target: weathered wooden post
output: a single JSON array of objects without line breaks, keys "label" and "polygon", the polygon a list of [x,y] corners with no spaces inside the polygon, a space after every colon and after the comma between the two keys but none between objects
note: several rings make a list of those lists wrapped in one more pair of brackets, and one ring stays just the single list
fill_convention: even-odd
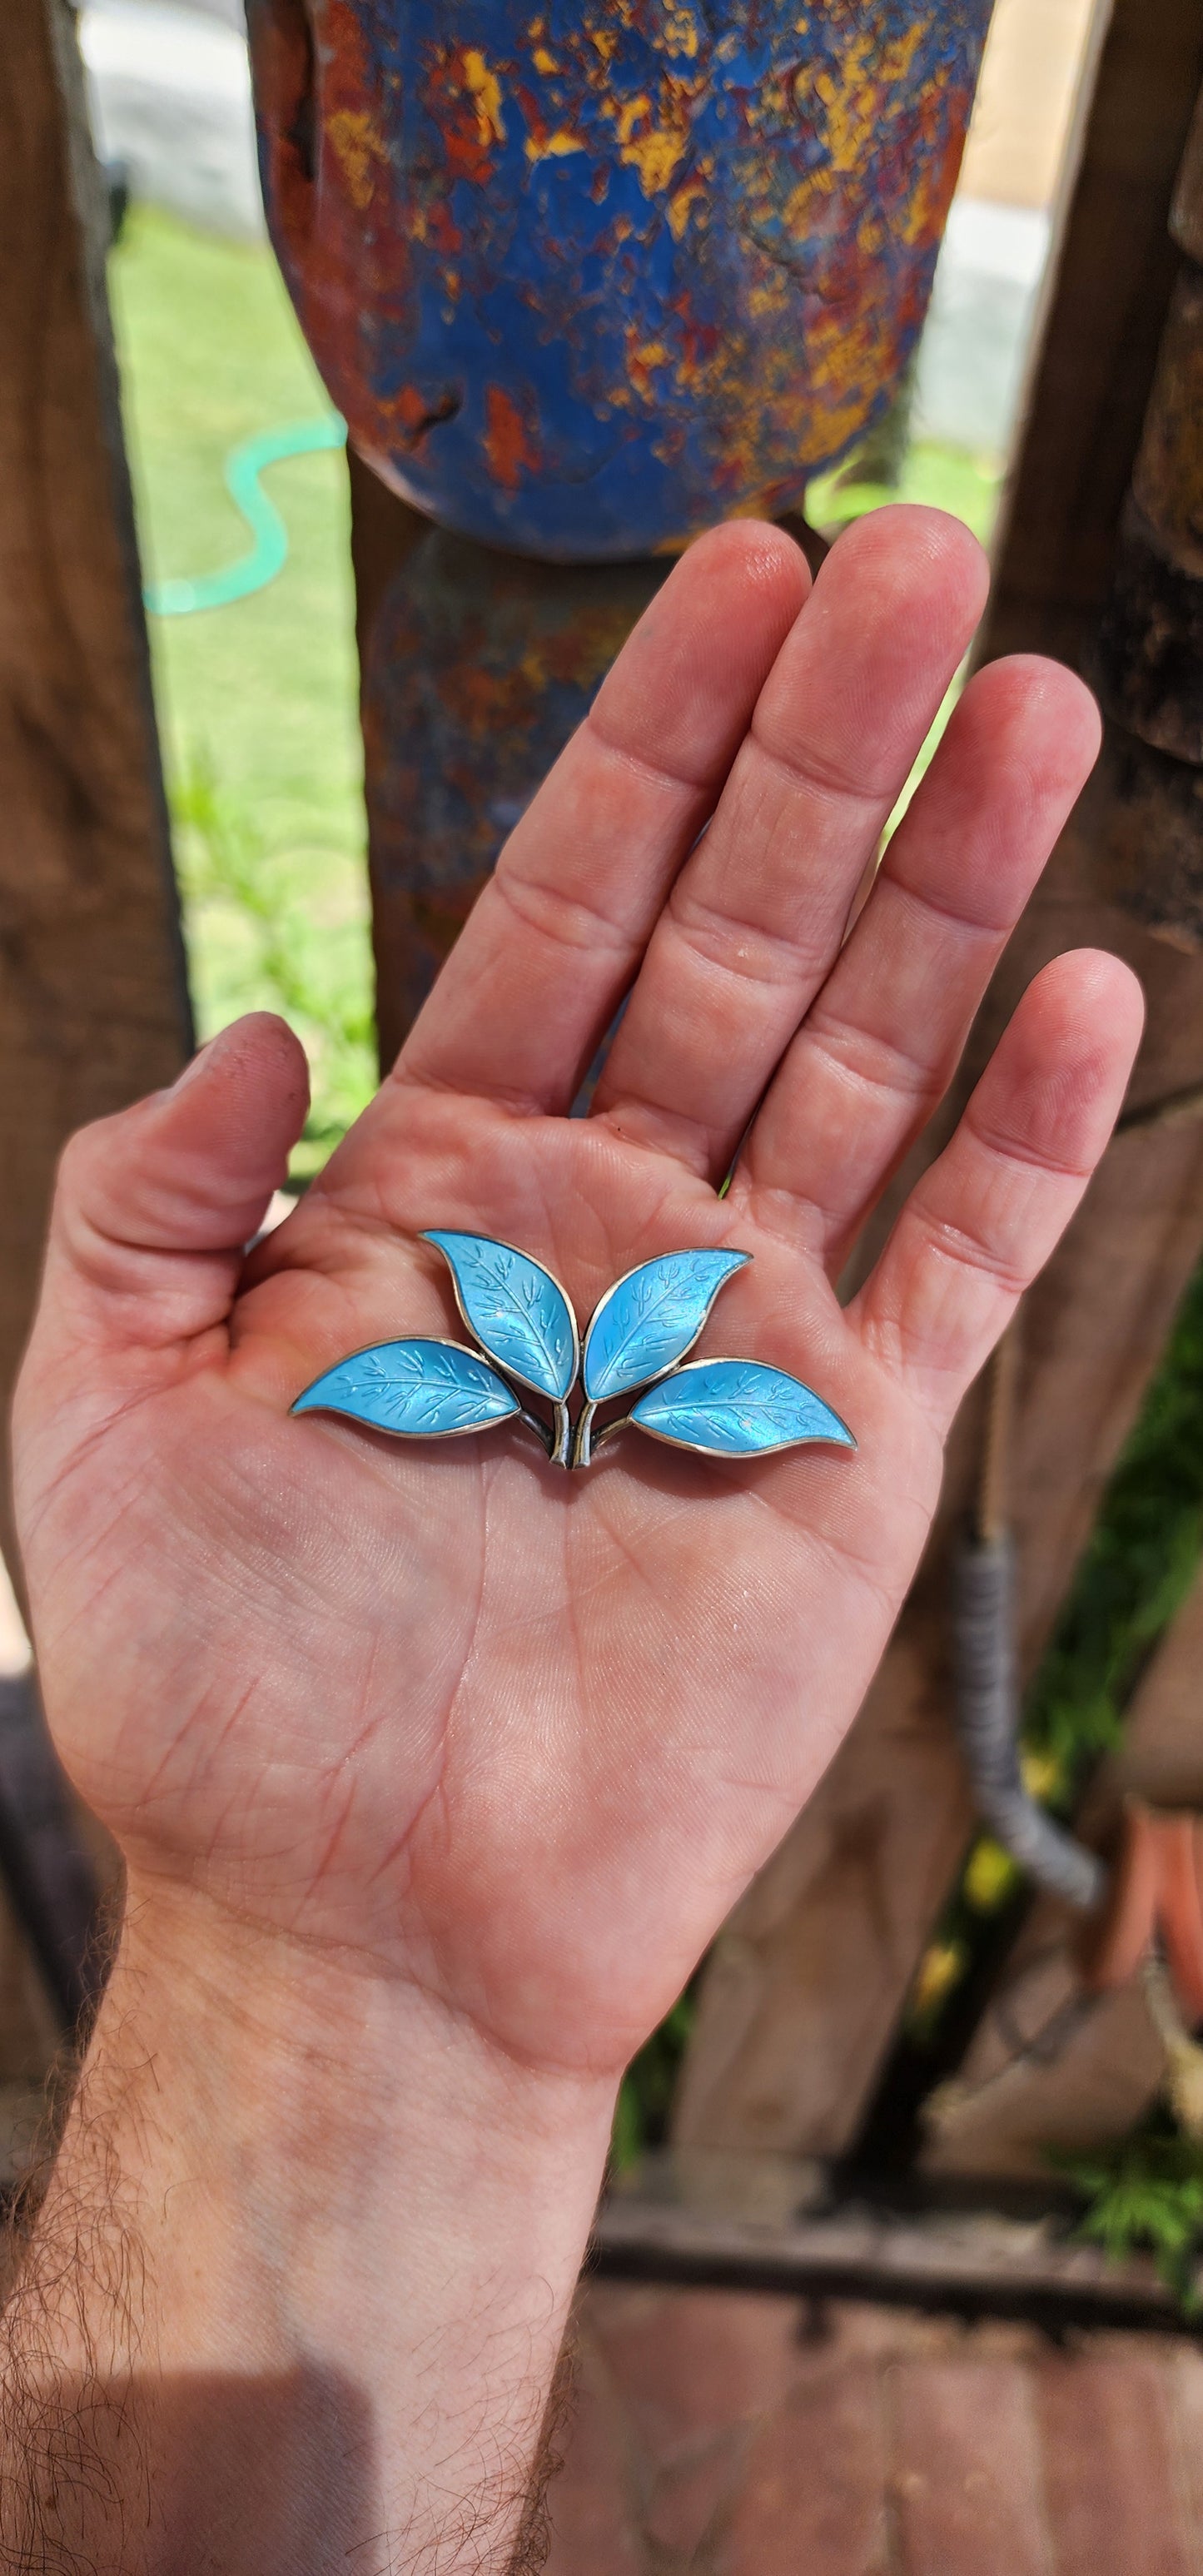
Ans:
[{"label": "weathered wooden post", "polygon": [[1109,724],[1104,790],[1113,796],[1109,840],[1114,888],[1121,903],[1160,935],[1189,950],[1203,943],[1203,96],[1199,97],[1171,211],[1170,231],[1183,256],[1165,324],[1154,381],[1121,526],[1113,585],[1099,641],[1098,677]]},{"label": "weathered wooden post", "polygon": [[[51,1176],[62,1143],[75,1126],[174,1076],[192,1043],[181,942],[150,691],[149,665],[104,284],[109,208],[88,135],[73,17],[63,0],[12,0],[0,56],[0,175],[5,253],[0,272],[0,759],[5,823],[0,845],[5,931],[0,948],[0,1058],[12,1161],[0,1209],[0,1376],[8,1392],[33,1310]],[[7,1475],[0,1504],[9,1563]]]},{"label": "weathered wooden post", "polygon": [[[34,1306],[55,1162],[72,1129],[175,1077],[191,1047],[191,1026],[150,691],[149,666],[104,284],[109,223],[106,191],[91,152],[73,13],[64,0],[9,0],[0,50],[0,692],[0,1081],[6,1106],[6,1177],[0,1204],[0,1416],[5,1472],[0,1477],[0,1543],[18,1584],[7,1476],[8,1399]],[[51,1756],[28,1676],[0,1684],[0,1860],[59,2015],[70,2020],[83,1995],[95,1872]],[[0,2078],[44,2072],[47,2030],[18,2007],[9,1963],[14,1937],[6,1920],[1,1930]],[[9,2147],[0,2121],[0,2173]]]}]

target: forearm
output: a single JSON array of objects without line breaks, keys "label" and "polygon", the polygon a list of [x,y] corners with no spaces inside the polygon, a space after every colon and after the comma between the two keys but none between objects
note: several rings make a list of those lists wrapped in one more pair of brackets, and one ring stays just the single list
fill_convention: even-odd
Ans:
[{"label": "forearm", "polygon": [[232,2576],[322,2576],[326,2568],[480,2576],[514,2566],[551,2384],[604,2158],[613,2087],[514,2068],[467,2027],[413,1993],[241,1933],[195,1897],[136,1896],[54,2174],[9,2311],[3,2409],[6,2564],[171,2576],[217,2567]]}]

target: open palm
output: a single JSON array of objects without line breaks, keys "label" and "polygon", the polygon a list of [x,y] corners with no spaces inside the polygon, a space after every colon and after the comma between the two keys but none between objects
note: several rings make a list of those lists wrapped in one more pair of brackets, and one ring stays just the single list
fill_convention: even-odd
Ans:
[{"label": "open palm", "polygon": [[[986,978],[1095,753],[1095,712],[1070,673],[1030,660],[991,665],[968,688],[850,935],[848,921],[887,816],[981,613],[985,568],[966,532],[937,513],[897,509],[858,525],[839,544],[810,596],[801,555],[772,528],[731,526],[696,545],[667,582],[505,853],[393,1075],[289,1220],[243,1259],[304,1113],[304,1064],[281,1022],[255,1017],[216,1040],[173,1090],[88,1132],[69,1149],[19,1411],[20,1505],[47,1707],[65,1761],[143,1879],[178,1874],[247,1920],[429,1988],[526,2061],[616,2068],[664,2009],[722,1916],[800,1807],[856,1711],[924,1542],[953,1409],[1065,1224],[1111,1128],[1139,1031],[1139,994],[1122,966],[1093,954],[1059,959],[1030,989],[953,1141],[914,1194],[866,1288],[842,1311],[833,1284],[870,1206],[947,1085]],[[722,1244],[754,1255],[725,1288],[700,1346],[801,1376],[855,1429],[858,1451],[805,1447],[758,1462],[701,1460],[623,1432],[583,1474],[552,1466],[517,1422],[447,1443],[404,1442],[289,1406],[308,1381],[356,1348],[405,1334],[463,1335],[428,1227],[463,1229],[518,1244],[563,1279],[582,1319],[620,1274],[662,1252]],[[566,1114],[594,1050],[629,994],[589,1118]]]}]

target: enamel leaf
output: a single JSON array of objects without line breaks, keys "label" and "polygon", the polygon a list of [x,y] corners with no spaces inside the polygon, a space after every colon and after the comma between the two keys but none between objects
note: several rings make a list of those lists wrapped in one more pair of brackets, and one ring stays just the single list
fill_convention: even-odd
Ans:
[{"label": "enamel leaf", "polygon": [[438,1339],[410,1338],[370,1347],[343,1360],[307,1387],[291,1408],[293,1414],[313,1410],[330,1411],[389,1433],[412,1438],[438,1438],[473,1432],[519,1413],[518,1400],[494,1369],[472,1351]]},{"label": "enamel leaf", "polygon": [[657,1438],[680,1447],[721,1457],[760,1456],[801,1443],[820,1441],[856,1448],[855,1438],[843,1421],[807,1385],[780,1370],[745,1360],[717,1359],[695,1362],[645,1392],[631,1410],[631,1421]]},{"label": "enamel leaf", "polygon": [[725,1281],[751,1258],[746,1252],[727,1250],[691,1250],[664,1255],[637,1268],[618,1281],[596,1308],[585,1341],[583,1371],[584,1393],[591,1403],[621,1395],[672,1368],[694,1344]]},{"label": "enamel leaf", "polygon": [[426,1228],[422,1238],[441,1250],[451,1269],[460,1311],[488,1354],[523,1384],[558,1402],[564,1402],[575,1378],[579,1353],[575,1319],[565,1294],[549,1272],[527,1255],[507,1245],[469,1233]]}]

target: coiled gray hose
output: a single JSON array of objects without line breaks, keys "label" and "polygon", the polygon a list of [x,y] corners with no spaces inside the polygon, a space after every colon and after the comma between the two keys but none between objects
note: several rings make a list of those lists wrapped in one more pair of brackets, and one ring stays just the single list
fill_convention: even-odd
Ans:
[{"label": "coiled gray hose", "polygon": [[967,1535],[955,1552],[953,1562],[953,1609],[956,1727],[979,1814],[998,1840],[1040,1885],[1082,1911],[1093,1911],[1104,1895],[1108,1874],[1101,1861],[1055,1823],[1023,1787],[1018,1750],[1019,1703],[1014,1636],[1014,1549],[1009,1533],[986,1537]]}]

